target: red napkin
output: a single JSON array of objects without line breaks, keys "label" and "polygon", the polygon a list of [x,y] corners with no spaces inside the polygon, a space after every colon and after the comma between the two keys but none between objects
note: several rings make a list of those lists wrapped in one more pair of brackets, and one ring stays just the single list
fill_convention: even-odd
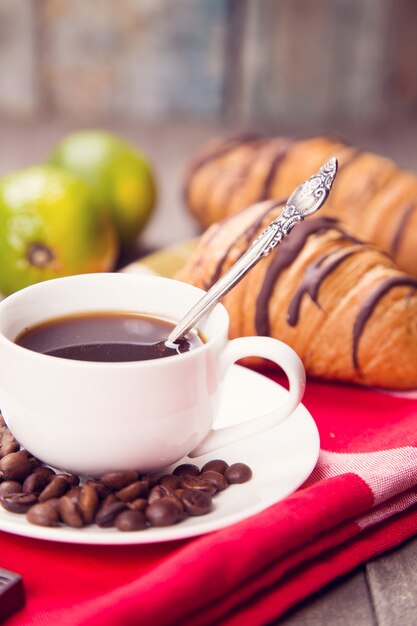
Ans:
[{"label": "red napkin", "polygon": [[317,589],[375,555],[397,545],[417,532],[417,400],[353,387],[310,382],[303,402],[316,420],[321,435],[321,450],[318,464],[305,485],[291,496],[249,519],[209,535],[187,541],[164,544],[118,547],[57,544],[0,533],[0,565],[23,574],[28,606],[7,621],[7,626],[34,625],[86,626],[175,625],[193,626],[218,624],[230,626],[266,624]]}]

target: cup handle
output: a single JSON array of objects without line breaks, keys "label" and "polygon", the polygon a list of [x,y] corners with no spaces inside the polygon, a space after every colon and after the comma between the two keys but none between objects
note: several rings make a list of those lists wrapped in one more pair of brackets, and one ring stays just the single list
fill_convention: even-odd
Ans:
[{"label": "cup handle", "polygon": [[241,358],[255,356],[267,359],[276,363],[283,369],[289,381],[289,391],[285,402],[262,416],[256,417],[243,423],[225,427],[216,430],[212,429],[200,444],[198,444],[187,456],[194,457],[208,453],[216,449],[270,429],[283,421],[292,413],[301,401],[305,387],[305,372],[302,362],[294,350],[281,341],[268,337],[244,337],[229,341],[220,358],[220,367],[221,377],[225,374],[227,368]]}]

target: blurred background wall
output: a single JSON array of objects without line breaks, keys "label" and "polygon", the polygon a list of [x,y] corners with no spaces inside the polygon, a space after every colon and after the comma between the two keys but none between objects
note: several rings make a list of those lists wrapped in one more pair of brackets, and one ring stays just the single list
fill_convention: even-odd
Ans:
[{"label": "blurred background wall", "polygon": [[3,117],[41,117],[55,115],[97,121],[120,117],[133,120],[157,120],[175,117],[276,127],[333,123],[357,126],[383,123],[395,116],[416,117],[417,101],[417,3],[413,0],[0,0],[0,110]]},{"label": "blurred background wall", "polygon": [[[150,153],[164,182],[161,202],[179,202],[182,171],[189,155],[199,141],[215,133],[246,129],[283,133],[335,132],[354,142],[394,157],[403,165],[417,169],[417,6],[416,0],[0,0],[0,172],[16,168],[43,157],[51,144],[64,133],[78,127],[103,126],[124,134]],[[164,243],[171,237],[159,222],[150,228],[150,240]]]},{"label": "blurred background wall", "polygon": [[272,127],[332,123],[349,125],[382,124],[394,116],[417,117],[417,3],[413,0],[0,0],[0,110],[3,117],[38,117],[52,114],[97,121],[117,117],[152,120],[190,117],[201,120],[238,122]]}]

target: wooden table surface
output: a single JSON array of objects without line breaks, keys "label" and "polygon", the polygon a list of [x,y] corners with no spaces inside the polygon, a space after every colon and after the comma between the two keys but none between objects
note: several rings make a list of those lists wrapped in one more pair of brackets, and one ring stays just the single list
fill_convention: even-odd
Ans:
[{"label": "wooden table surface", "polygon": [[[273,623],[277,626],[412,626],[417,625],[417,537],[392,551],[372,560],[348,575],[336,581]],[[152,126],[127,126],[115,125],[108,128],[130,139],[150,156],[156,168],[160,193],[158,210],[141,238],[141,249],[146,250],[157,249],[193,236],[198,232],[198,227],[188,215],[183,205],[181,191],[184,168],[190,153],[201,141],[223,130],[217,128],[187,123]],[[0,174],[41,161],[46,157],[56,141],[66,133],[80,127],[69,122],[47,121],[33,126],[28,123],[12,123],[4,124],[0,123]],[[417,171],[417,128],[399,127],[365,132],[357,130],[344,135],[349,141],[380,152],[397,160],[400,165]]]}]

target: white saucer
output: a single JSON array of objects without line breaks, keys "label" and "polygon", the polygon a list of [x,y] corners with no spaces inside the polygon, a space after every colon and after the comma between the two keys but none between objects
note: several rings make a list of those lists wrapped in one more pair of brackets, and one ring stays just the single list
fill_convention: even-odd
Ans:
[{"label": "white saucer", "polygon": [[[218,451],[191,460],[185,459],[179,462],[192,462],[200,467],[210,459],[221,458],[229,463],[244,462],[252,468],[253,476],[249,482],[231,486],[213,498],[213,512],[199,517],[192,517],[174,526],[124,533],[111,528],[101,529],[95,526],[79,529],[65,527],[49,528],[29,524],[24,515],[9,513],[0,507],[0,530],[23,536],[48,540],[84,544],[120,545],[149,543],[182,539],[214,531],[244,519],[264,509],[289,495],[306,480],[317,462],[319,451],[319,436],[314,420],[304,406],[300,405],[294,413],[283,423],[264,433],[223,448]],[[262,375],[234,364],[230,369],[225,382],[224,397],[221,413],[216,425],[221,426],[247,420],[269,410],[287,393],[285,389]]]}]

